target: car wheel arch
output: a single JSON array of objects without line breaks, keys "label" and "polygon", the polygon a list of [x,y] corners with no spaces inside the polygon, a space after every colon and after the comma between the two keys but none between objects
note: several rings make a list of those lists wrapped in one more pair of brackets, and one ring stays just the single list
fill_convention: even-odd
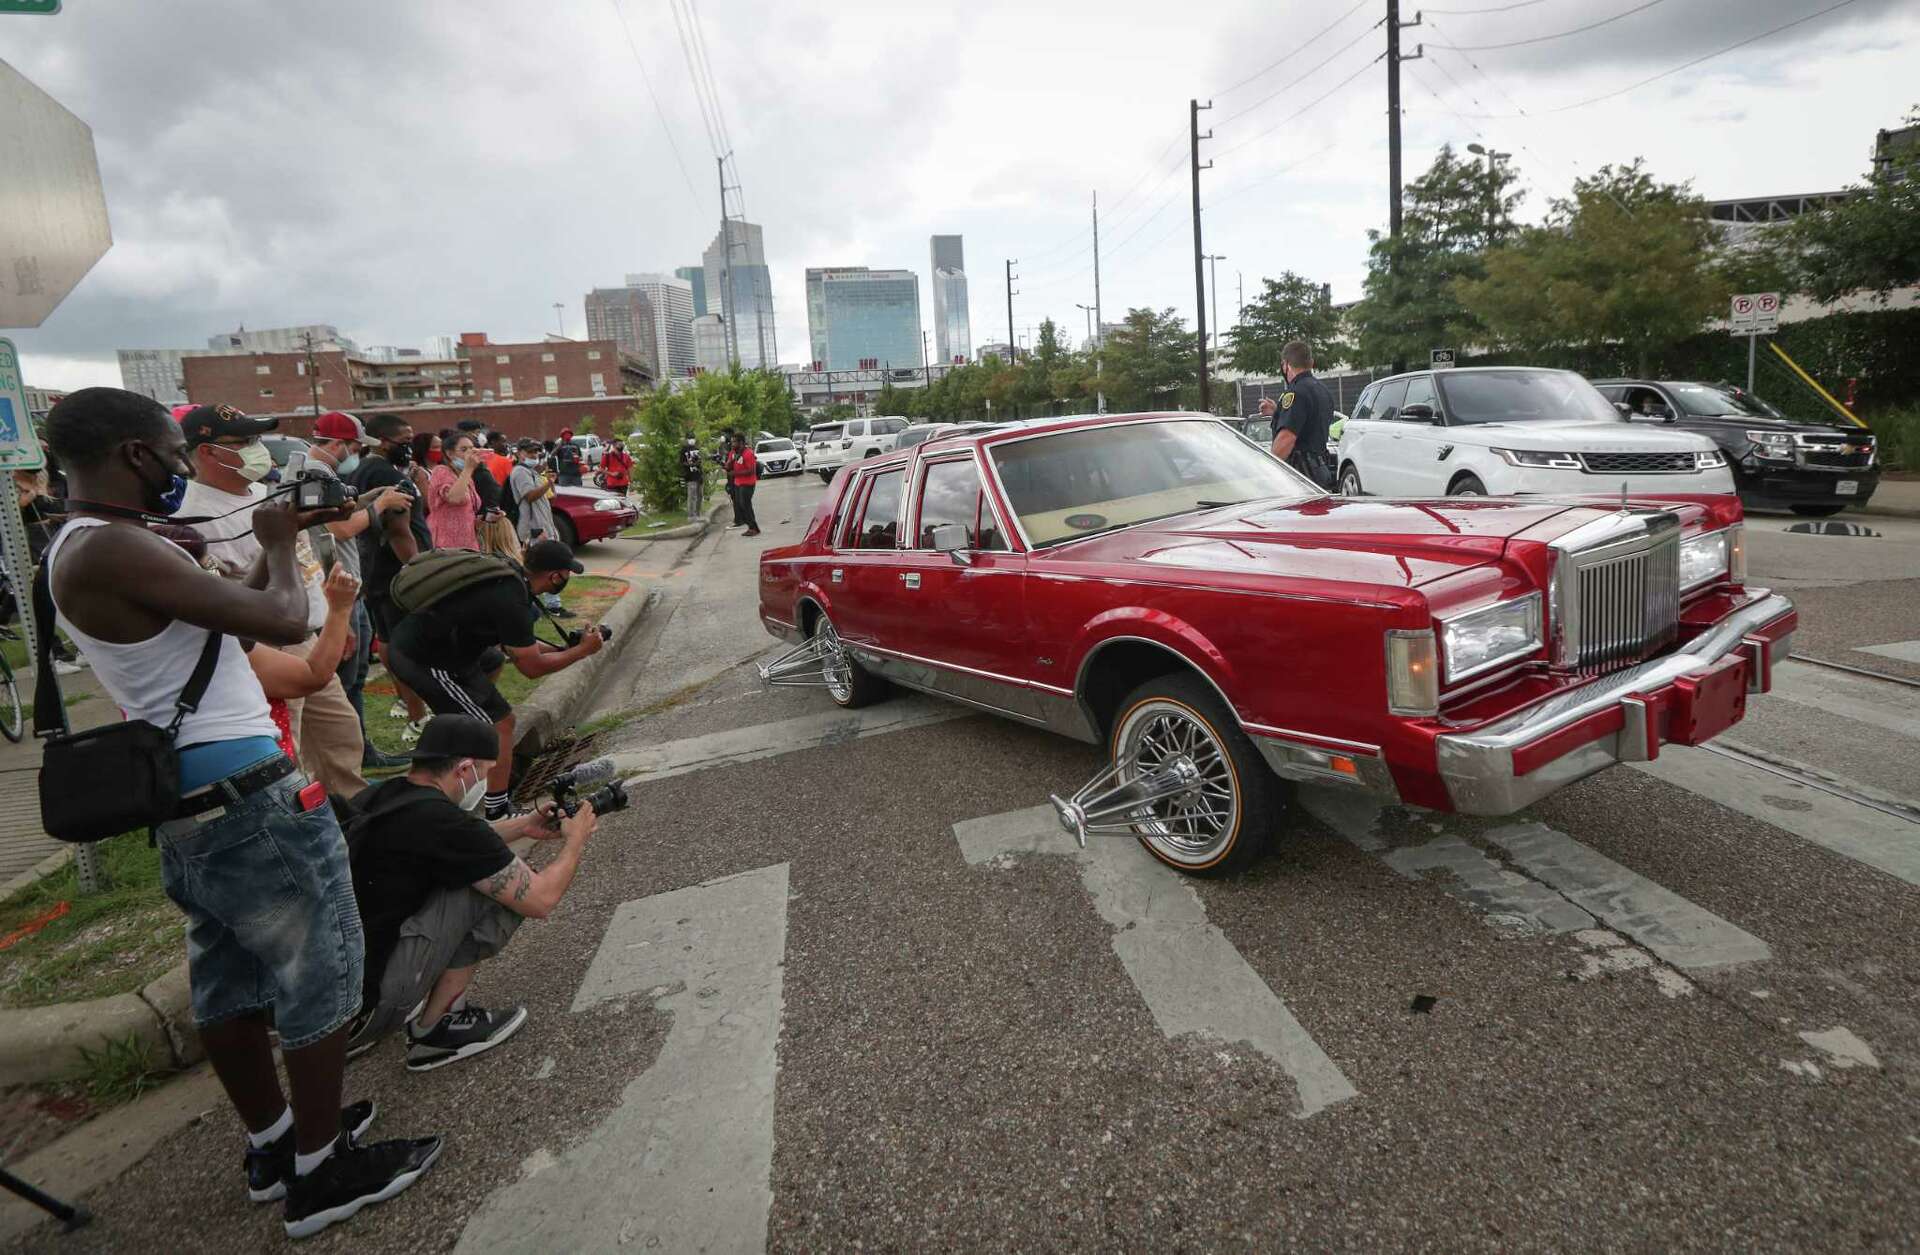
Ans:
[{"label": "car wheel arch", "polygon": [[[1222,685],[1220,678],[1193,656],[1193,643],[1183,640],[1180,645],[1143,635],[1113,634],[1092,645],[1083,655],[1076,676],[1074,695],[1096,736],[1104,743],[1124,697],[1151,677],[1180,672],[1191,672],[1202,678],[1220,697],[1224,705],[1238,717],[1237,710]],[[1217,652],[1206,646],[1204,652],[1215,655],[1208,661],[1219,662]]]}]

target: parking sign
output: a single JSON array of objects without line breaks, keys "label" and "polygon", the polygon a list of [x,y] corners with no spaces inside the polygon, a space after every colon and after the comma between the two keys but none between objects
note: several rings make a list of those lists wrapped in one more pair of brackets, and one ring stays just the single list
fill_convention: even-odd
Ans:
[{"label": "parking sign", "polygon": [[0,338],[0,470],[38,470],[45,466],[44,456],[32,426],[16,348],[10,340]]},{"label": "parking sign", "polygon": [[1780,294],[1776,292],[1738,294],[1731,297],[1729,324],[1730,333],[1742,335],[1771,334],[1777,331]]},{"label": "parking sign", "polygon": [[1432,349],[1430,353],[1430,368],[1435,370],[1451,368],[1455,366],[1455,349]]}]

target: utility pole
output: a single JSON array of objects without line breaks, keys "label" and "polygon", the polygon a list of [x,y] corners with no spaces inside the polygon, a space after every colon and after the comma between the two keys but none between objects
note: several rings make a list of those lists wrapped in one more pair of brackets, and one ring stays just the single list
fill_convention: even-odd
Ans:
[{"label": "utility pole", "polygon": [[737,302],[731,279],[731,242],[730,219],[726,207],[726,194],[725,155],[716,158],[719,182],[723,256],[722,279],[722,303],[721,307],[730,367],[737,370],[739,363],[737,327]]},{"label": "utility pole", "polygon": [[1075,302],[1075,306],[1083,311],[1087,317],[1087,343],[1090,348],[1093,343],[1092,318],[1094,306]]},{"label": "utility pole", "polygon": [[1008,364],[1012,367],[1017,361],[1017,351],[1014,331],[1012,298],[1017,293],[1011,285],[1016,277],[1010,268],[1018,259],[1007,259],[1006,267],[1007,315],[1008,337]]},{"label": "utility pole", "polygon": [[556,314],[559,335],[564,339],[565,338],[564,317],[564,302],[556,302],[552,304]]},{"label": "utility pole", "polygon": [[1244,319],[1244,272],[1236,272],[1237,288],[1236,321]]},{"label": "utility pole", "polygon": [[310,392],[313,410],[316,418],[320,415],[319,390],[316,362],[313,347],[313,338],[311,332],[303,333],[307,373],[310,383]]},{"label": "utility pole", "polygon": [[1221,325],[1218,313],[1218,301],[1217,260],[1225,259],[1225,255],[1207,254],[1206,259],[1209,264],[1209,278],[1212,288],[1212,302],[1211,307],[1213,323],[1213,336],[1214,350],[1218,352],[1218,342],[1221,331]]},{"label": "utility pole", "polygon": [[931,380],[928,350],[928,333],[923,329],[921,333],[922,345],[923,387],[930,388]]},{"label": "utility pole", "polygon": [[[1204,109],[1211,109],[1211,102],[1202,107],[1196,99],[1190,99],[1190,152],[1194,261],[1196,284],[1196,311],[1200,409],[1211,413],[1205,280],[1203,265],[1204,254],[1200,194],[1200,172],[1213,166],[1211,159],[1202,167],[1198,155],[1198,145],[1202,138],[1211,139],[1211,130],[1203,138],[1198,128],[1198,113]],[[1390,5],[1398,0],[1389,0]]]},{"label": "utility pole", "polygon": [[1105,410],[1102,380],[1102,361],[1104,342],[1104,328],[1101,315],[1101,294],[1099,228],[1097,193],[1095,189],[1092,198],[1094,305],[1094,329],[1096,380],[1096,413],[1104,414]]},{"label": "utility pole", "polygon": [[[1423,44],[1413,56],[1403,56],[1401,52],[1400,31],[1406,27],[1419,26],[1421,22],[1417,14],[1415,22],[1402,24],[1399,17],[1399,0],[1386,0],[1386,53],[1390,199],[1389,233],[1390,242],[1397,244],[1402,225],[1402,153],[1400,87],[1400,66],[1403,61],[1422,59]],[[1394,361],[1393,368],[1396,372],[1406,369],[1405,360]]]}]

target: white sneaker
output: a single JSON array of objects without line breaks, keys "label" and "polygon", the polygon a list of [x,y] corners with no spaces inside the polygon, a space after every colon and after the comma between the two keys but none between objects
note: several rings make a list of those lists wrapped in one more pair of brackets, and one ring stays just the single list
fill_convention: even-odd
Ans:
[{"label": "white sneaker", "polygon": [[416,743],[424,730],[430,715],[419,720],[408,722],[402,732],[400,739],[403,744],[410,746]]},{"label": "white sneaker", "polygon": [[396,700],[390,707],[386,717],[392,719],[406,719],[408,714],[407,708],[403,702]]},{"label": "white sneaker", "polygon": [[53,669],[56,675],[68,676],[77,674],[84,669],[76,663],[55,659],[53,663]]}]

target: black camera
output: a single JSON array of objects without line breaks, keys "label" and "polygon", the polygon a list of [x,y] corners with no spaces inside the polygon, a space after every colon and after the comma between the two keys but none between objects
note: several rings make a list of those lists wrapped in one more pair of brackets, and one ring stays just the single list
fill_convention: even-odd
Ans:
[{"label": "black camera", "polygon": [[[610,758],[601,758],[577,766],[555,777],[548,786],[559,810],[569,818],[576,814],[583,802],[591,805],[597,815],[606,815],[625,809],[630,802],[621,781],[612,778],[616,767]],[[579,796],[579,790],[605,780],[607,784],[583,798]]]},{"label": "black camera", "polygon": [[568,647],[578,646],[585,638],[585,631],[598,632],[603,642],[609,642],[613,635],[613,629],[605,625],[595,625],[584,630],[568,630],[565,634]]},{"label": "black camera", "polygon": [[293,501],[295,510],[302,512],[336,509],[354,500],[346,485],[335,477],[302,470],[293,483]]}]

